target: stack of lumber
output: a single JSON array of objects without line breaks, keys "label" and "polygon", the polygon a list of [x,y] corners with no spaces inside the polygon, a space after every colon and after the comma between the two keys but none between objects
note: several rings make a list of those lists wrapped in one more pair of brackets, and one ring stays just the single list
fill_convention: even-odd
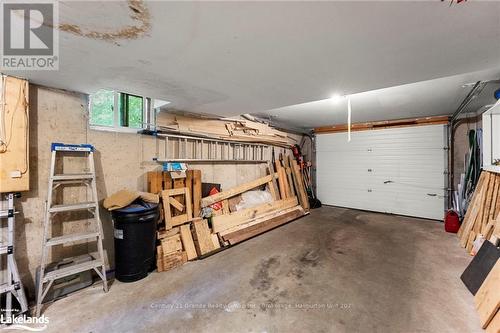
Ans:
[{"label": "stack of lumber", "polygon": [[[305,215],[309,210],[309,204],[301,173],[295,160],[289,156],[283,160],[275,162],[276,171],[270,167],[270,174],[248,183],[243,184],[219,193],[203,198],[201,202],[201,207],[207,207],[217,202],[223,202],[224,214],[212,216],[212,222],[213,232],[218,234],[224,245],[233,245],[267,231]],[[237,211],[232,211],[228,200],[245,192],[265,185],[273,201]]]},{"label": "stack of lumber", "polygon": [[500,236],[500,174],[491,172],[483,171],[481,174],[475,190],[458,234],[461,246],[466,248],[469,252],[472,250],[473,242],[479,237],[483,237],[496,245]]},{"label": "stack of lumber", "polygon": [[[178,227],[167,232],[163,232],[158,234],[158,238],[161,244],[157,246],[157,267],[159,272],[166,271],[179,266],[183,264],[188,261],[188,256],[189,244],[183,243],[181,239],[180,228]],[[191,238],[191,246],[192,244],[192,240]]]},{"label": "stack of lumber", "polygon": [[190,117],[164,112],[160,112],[157,116],[157,129],[166,131],[189,135],[197,135],[209,137],[217,139],[268,144],[285,147],[289,147],[297,143],[290,135],[285,132],[275,129],[266,124],[245,119],[226,119],[200,118]]},{"label": "stack of lumber", "polygon": [[474,297],[475,305],[478,312],[482,328],[486,329],[486,333],[496,333],[500,332],[500,260],[497,260],[495,265],[486,278]]},{"label": "stack of lumber", "polygon": [[[309,203],[299,166],[293,157],[289,156],[284,159],[276,161],[274,169],[269,162],[269,175],[206,197],[201,198],[201,172],[197,170],[187,170],[185,177],[180,177],[173,172],[148,172],[148,192],[160,194],[163,209],[162,218],[158,226],[157,263],[158,271],[167,271],[185,263],[214,253],[226,246],[233,245],[289,222],[309,213]],[[245,192],[257,189],[265,186],[272,198],[271,202],[267,202],[247,208],[238,209],[230,201]],[[200,218],[201,208],[209,207],[220,202],[223,207],[218,214],[213,213],[210,221]]]},{"label": "stack of lumber", "polygon": [[147,173],[148,185],[148,192],[159,194],[162,202],[161,216],[158,227],[157,263],[158,271],[166,271],[179,266],[190,260],[196,259],[220,248],[220,244],[216,234],[212,234],[207,221],[200,218],[201,210],[201,170],[187,170],[184,175],[174,172],[151,171]]}]

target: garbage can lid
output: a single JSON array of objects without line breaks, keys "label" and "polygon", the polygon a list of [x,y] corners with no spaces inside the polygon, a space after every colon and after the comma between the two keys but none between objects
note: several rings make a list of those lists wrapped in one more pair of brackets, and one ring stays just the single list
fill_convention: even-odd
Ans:
[{"label": "garbage can lid", "polygon": [[123,214],[138,213],[142,213],[148,211],[153,210],[157,208],[158,204],[154,203],[150,203],[142,201],[135,201],[135,202],[123,208],[118,209],[113,211],[113,213]]}]

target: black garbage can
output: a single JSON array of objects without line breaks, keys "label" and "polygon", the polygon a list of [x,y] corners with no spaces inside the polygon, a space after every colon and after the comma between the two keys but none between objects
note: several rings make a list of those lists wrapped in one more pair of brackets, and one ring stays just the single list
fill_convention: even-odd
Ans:
[{"label": "black garbage can", "polygon": [[119,281],[126,282],[131,282],[139,280],[147,276],[149,272],[155,268],[155,255],[156,227],[159,216],[159,209],[158,204],[148,203],[137,201],[132,204],[124,208],[112,211],[112,217],[114,224],[115,266],[115,276]]}]

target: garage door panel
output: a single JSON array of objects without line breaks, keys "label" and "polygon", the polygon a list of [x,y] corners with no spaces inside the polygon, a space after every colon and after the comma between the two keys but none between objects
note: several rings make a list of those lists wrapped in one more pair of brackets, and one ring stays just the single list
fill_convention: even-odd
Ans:
[{"label": "garage door panel", "polygon": [[437,219],[442,219],[444,207],[444,178],[445,154],[444,129],[443,125],[426,126],[353,132],[351,142],[347,142],[347,133],[319,134],[317,141],[317,162],[318,196],[325,204],[369,210]]}]

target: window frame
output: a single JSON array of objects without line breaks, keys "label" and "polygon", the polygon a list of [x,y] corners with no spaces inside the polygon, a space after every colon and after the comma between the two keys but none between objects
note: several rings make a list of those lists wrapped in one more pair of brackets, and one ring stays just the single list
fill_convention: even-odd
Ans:
[{"label": "window frame", "polygon": [[[90,129],[92,130],[111,131],[115,132],[136,133],[145,129],[148,127],[145,121],[147,118],[148,111],[147,108],[148,106],[147,97],[142,95],[129,93],[124,91],[118,91],[110,89],[103,88],[98,90],[105,90],[113,92],[113,125],[111,126],[99,125],[95,124],[91,124],[91,117],[93,105],[92,100],[92,94],[89,95],[88,107],[89,111],[88,124]],[[142,98],[142,126],[137,128],[133,127],[125,126],[120,125],[121,121],[122,114],[119,108],[119,104],[121,96],[129,96],[138,97]]]}]

